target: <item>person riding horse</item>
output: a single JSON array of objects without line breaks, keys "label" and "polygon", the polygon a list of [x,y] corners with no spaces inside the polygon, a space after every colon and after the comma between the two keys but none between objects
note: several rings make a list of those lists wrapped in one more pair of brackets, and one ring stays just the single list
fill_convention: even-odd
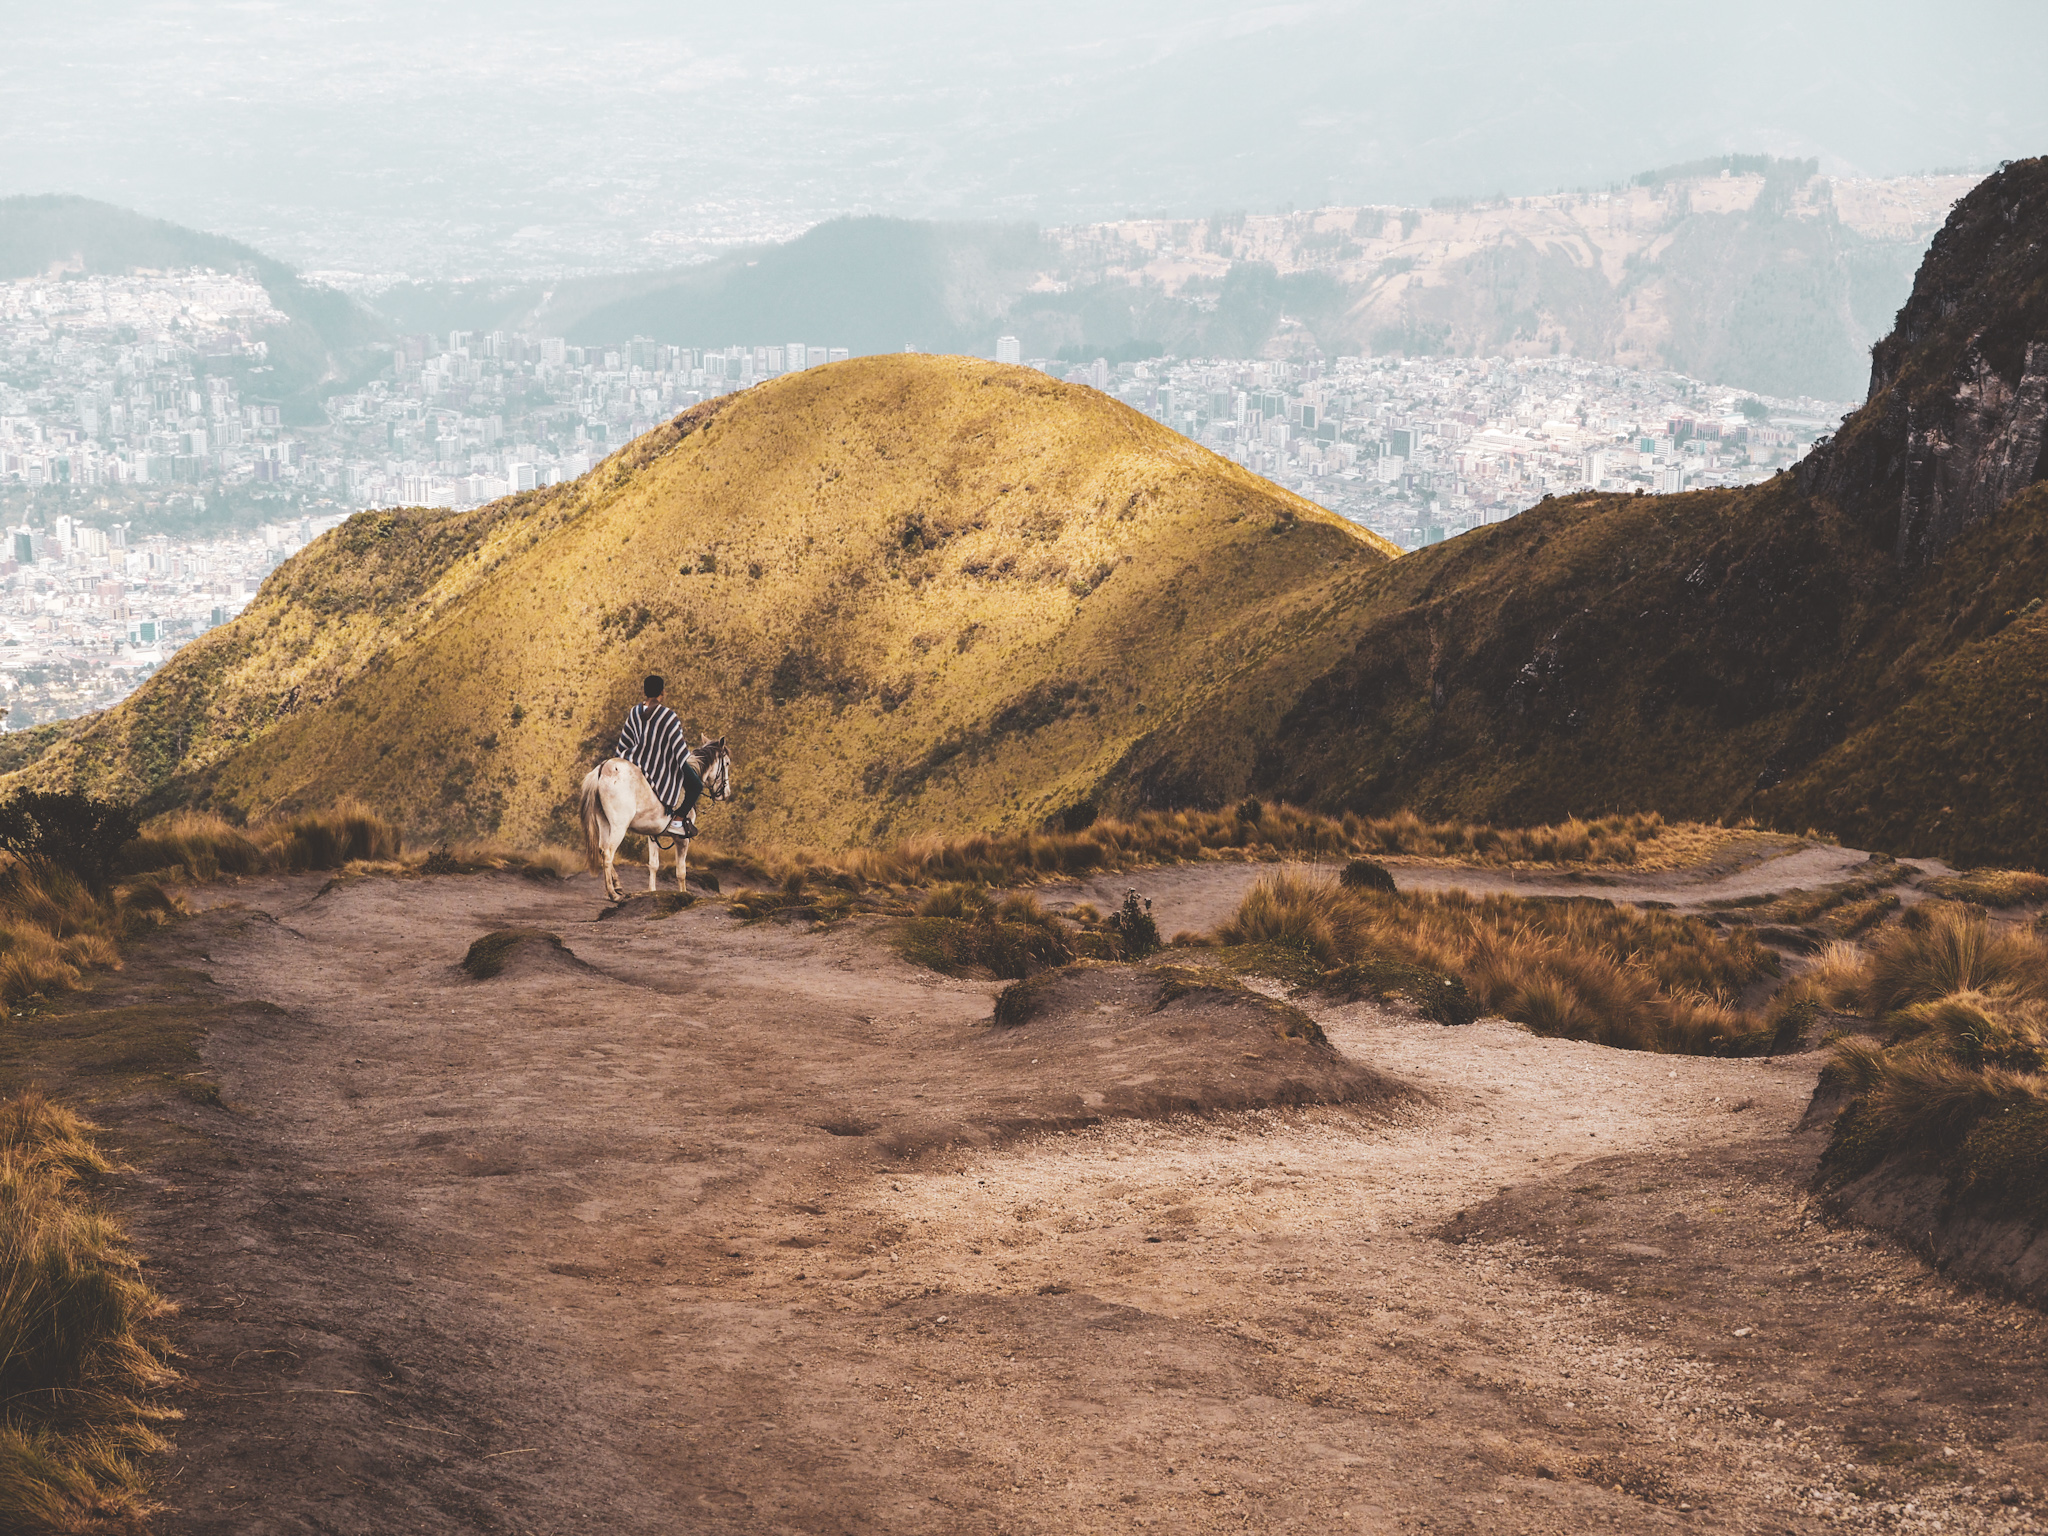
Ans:
[{"label": "person riding horse", "polygon": [[689,743],[680,718],[664,704],[665,680],[659,675],[648,675],[643,682],[644,701],[631,708],[621,728],[615,755],[636,765],[670,817],[666,833],[693,839],[697,831],[693,814],[704,786],[703,774],[689,759]]}]

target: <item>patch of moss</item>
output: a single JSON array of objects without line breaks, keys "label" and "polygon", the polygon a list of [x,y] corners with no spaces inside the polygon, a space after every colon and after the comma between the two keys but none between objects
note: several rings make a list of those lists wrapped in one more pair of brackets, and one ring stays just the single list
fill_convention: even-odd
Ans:
[{"label": "patch of moss", "polygon": [[1043,970],[1061,967],[1073,958],[1072,950],[1038,924],[969,920],[944,917],[912,917],[895,925],[891,937],[894,945],[907,961],[956,977],[984,970],[1000,979],[1021,980]]},{"label": "patch of moss", "polygon": [[1378,999],[1397,997],[1412,1002],[1426,1018],[1446,1026],[1463,1026],[1477,1021],[1481,1010],[1462,980],[1409,963],[1392,955],[1369,955],[1323,975],[1317,983],[1319,989],[1349,1002],[1368,997]]},{"label": "patch of moss", "polygon": [[2048,875],[2032,871],[1993,869],[1978,869],[1929,881],[1926,888],[1932,894],[1941,898],[1991,908],[2005,908],[2048,901]]},{"label": "patch of moss", "polygon": [[1865,1101],[1859,1097],[1846,1105],[1835,1121],[1829,1143],[1820,1160],[1820,1173],[1823,1184],[1834,1186],[1849,1182],[1873,1170],[1899,1150],[1896,1140],[1880,1123]]},{"label": "patch of moss", "polygon": [[1259,976],[1281,981],[1297,991],[1317,985],[1325,973],[1312,956],[1301,949],[1289,945],[1273,943],[1249,943],[1216,947],[1206,953],[1215,965],[1239,976]]},{"label": "patch of moss", "polygon": [[1953,1198],[1994,1208],[2003,1214],[2037,1222],[2048,1220],[2048,1104],[2037,1100],[1993,1111],[1978,1121],[1965,1138],[1951,1166],[1950,1187]]},{"label": "patch of moss", "polygon": [[1152,1009],[1155,1013],[1183,999],[1207,996],[1261,1013],[1278,1038],[1328,1046],[1327,1036],[1320,1026],[1298,1007],[1254,991],[1227,970],[1213,966],[1166,964],[1151,968],[1159,983]]},{"label": "patch of moss", "polygon": [[1036,1016],[1045,998],[1057,983],[1061,973],[1057,970],[1049,970],[1031,978],[1015,981],[1001,991],[995,999],[992,1022],[995,1026],[1009,1028],[1023,1025]]}]

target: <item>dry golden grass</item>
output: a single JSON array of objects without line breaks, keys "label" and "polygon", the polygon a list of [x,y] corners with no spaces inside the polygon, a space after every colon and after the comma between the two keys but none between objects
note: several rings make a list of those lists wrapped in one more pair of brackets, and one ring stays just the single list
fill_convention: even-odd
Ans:
[{"label": "dry golden grass", "polygon": [[149,1399],[175,1379],[154,1326],[171,1308],[141,1279],[137,1259],[120,1229],[91,1203],[89,1188],[113,1169],[89,1138],[90,1126],[35,1093],[0,1104],[0,1529],[24,1533],[64,1533],[130,1527],[151,1508],[138,1458],[167,1448],[155,1426],[173,1415]]},{"label": "dry golden grass", "polygon": [[1483,1008],[1525,1024],[1536,1032],[1634,1049],[1727,1054],[1764,1049],[1773,1042],[1770,1028],[1734,1007],[1743,986],[1774,971],[1776,961],[1744,931],[1724,935],[1697,919],[1591,901],[1540,901],[1504,896],[1472,897],[1461,892],[1388,894],[1282,872],[1260,880],[1214,937],[1221,943],[1271,945],[1304,953],[1326,971],[1384,955],[1460,978]]},{"label": "dry golden grass", "polygon": [[1951,1197],[1972,1199],[2001,1214],[2048,1221],[2048,998],[2048,943],[2031,933],[1992,925],[1979,909],[1937,900],[1913,909],[1859,954],[1835,945],[1799,984],[1809,998],[1881,1019],[1886,1038],[1843,1037],[1835,1043],[1828,1075],[1853,1096],[1837,1122],[1823,1166],[1838,1183],[1900,1156],[1924,1160],[1948,1177]]},{"label": "dry golden grass", "polygon": [[1870,943],[1853,998],[1861,1010],[1874,1015],[1964,992],[1987,992],[2034,998],[2048,996],[2048,943],[2028,932],[1997,928],[1963,906],[1944,902],[1928,902],[1913,909],[1900,923],[1880,932]]},{"label": "dry golden grass", "polygon": [[2037,872],[1995,869],[1975,869],[1929,882],[1927,889],[1936,896],[1950,900],[1997,908],[2036,904],[2048,901],[2048,876]]},{"label": "dry golden grass", "polygon": [[835,848],[945,828],[1034,826],[1099,796],[1135,743],[1202,699],[1235,698],[1247,667],[1296,653],[1304,682],[1340,653],[1328,616],[1355,582],[1387,565],[1393,546],[1096,392],[970,358],[868,357],[774,380],[654,430],[579,480],[466,513],[365,512],[294,557],[239,618],[188,646],[136,694],[21,772],[22,779],[136,801],[203,772],[215,801],[255,820],[317,793],[356,795],[422,835],[570,841],[575,786],[651,671],[664,673],[689,728],[734,739],[739,798],[712,814],[719,833],[754,844],[792,836]]},{"label": "dry golden grass", "polygon": [[120,867],[131,873],[176,874],[199,883],[234,875],[340,868],[354,861],[397,861],[404,844],[399,828],[360,803],[346,799],[325,810],[301,813],[249,827],[237,826],[215,813],[175,812],[154,821],[123,849]]},{"label": "dry golden grass", "polygon": [[1695,852],[1719,846],[1726,830],[1667,826],[1655,812],[1528,828],[1496,828],[1462,822],[1430,822],[1406,813],[1390,817],[1326,816],[1291,806],[1247,804],[1230,811],[1147,812],[1128,818],[1100,818],[1080,830],[985,833],[965,837],[908,839],[888,846],[834,851],[766,845],[740,852],[703,844],[692,850],[692,868],[763,882],[778,882],[796,869],[866,885],[923,887],[948,883],[1012,886],[1146,866],[1223,859],[1252,861],[1317,860],[1339,869],[1347,860],[1370,856],[1406,856],[1492,867],[1550,863],[1570,866],[1643,868],[1650,855],[1665,856],[1667,839]]}]

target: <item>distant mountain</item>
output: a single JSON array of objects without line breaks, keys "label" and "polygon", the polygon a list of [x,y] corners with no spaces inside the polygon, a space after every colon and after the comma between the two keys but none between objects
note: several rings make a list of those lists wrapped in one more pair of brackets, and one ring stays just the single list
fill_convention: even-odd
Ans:
[{"label": "distant mountain", "polygon": [[247,273],[259,282],[288,323],[265,335],[273,375],[251,394],[271,393],[303,408],[324,382],[341,378],[359,363],[358,351],[386,333],[378,320],[342,292],[306,282],[288,266],[244,244],[83,197],[38,195],[0,198],[0,281],[64,272],[115,274],[144,269],[198,267]]},{"label": "distant mountain", "polygon": [[[361,513],[278,569],[242,615],[185,648],[127,701],[80,728],[15,779],[82,784],[155,806],[201,802],[252,815],[359,794],[421,832],[568,836],[580,775],[604,753],[645,672],[662,672],[688,725],[733,738],[742,796],[714,818],[718,836],[826,843],[975,826],[1032,826],[1086,802],[1144,738],[1204,699],[1240,699],[1235,679],[1279,647],[1308,675],[1337,659],[1322,643],[1339,583],[1389,561],[1392,547],[1101,394],[1026,370],[957,358],[892,356],[819,367],[706,403],[634,443],[580,480],[456,515],[422,511]],[[1243,770],[1251,731],[1273,725],[1260,702],[1238,702],[1209,752]]]},{"label": "distant mountain", "polygon": [[845,347],[860,354],[899,351],[908,345],[924,351],[990,354],[995,325],[1010,302],[1055,260],[1055,254],[1029,226],[953,225],[874,217],[832,220],[783,245],[752,249],[690,272],[666,288],[593,307],[573,322],[570,339],[598,342],[639,334],[699,346],[791,340]]},{"label": "distant mountain", "polygon": [[744,248],[697,267],[536,284],[403,284],[380,294],[375,305],[397,330],[527,329],[601,345],[640,335],[698,347],[802,340],[869,353],[915,348],[989,356],[997,334],[1017,334],[1027,357],[1343,354],[1557,355],[1676,371],[1777,396],[1853,399],[1868,368],[1868,351],[1905,298],[1928,238],[1973,176],[1842,183],[1815,176],[1813,162],[1733,155],[1646,174],[1612,191],[1405,208],[1328,208],[1288,214],[1145,220],[1058,229],[869,218],[832,220],[785,244]]}]

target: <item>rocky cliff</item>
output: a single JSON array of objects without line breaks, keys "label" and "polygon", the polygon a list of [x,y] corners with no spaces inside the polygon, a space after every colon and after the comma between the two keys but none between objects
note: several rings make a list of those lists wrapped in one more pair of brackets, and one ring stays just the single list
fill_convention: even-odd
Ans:
[{"label": "rocky cliff", "polygon": [[2048,472],[2043,422],[2048,416],[2048,159],[2012,164],[1961,200],[1933,243],[1892,333],[1873,349],[1869,397],[1863,410],[1800,467],[1801,485],[1811,493],[1833,499],[1865,519],[1906,568],[1924,569],[1970,525],[1990,516]]}]

